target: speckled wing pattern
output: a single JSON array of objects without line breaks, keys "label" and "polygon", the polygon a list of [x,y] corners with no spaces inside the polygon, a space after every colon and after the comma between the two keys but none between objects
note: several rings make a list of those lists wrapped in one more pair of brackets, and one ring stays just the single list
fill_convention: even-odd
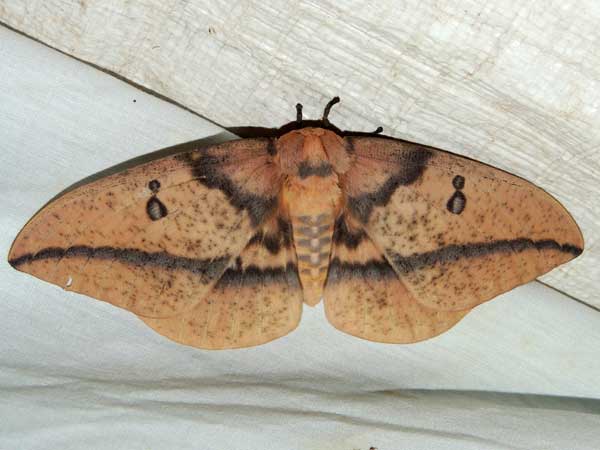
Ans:
[{"label": "speckled wing pattern", "polygon": [[299,324],[303,302],[312,307],[323,298],[327,319],[337,328],[352,335],[380,342],[407,343],[428,339],[452,327],[475,306],[528,281],[577,256],[583,250],[583,240],[577,224],[559,202],[529,182],[495,168],[437,149],[390,138],[346,136],[322,128],[300,127],[276,139],[244,139],[166,157],[96,180],[63,194],[40,210],[21,231],[10,250],[9,261],[15,268],[55,284],[132,311],[157,332],[177,342],[208,349],[248,347],[264,343],[289,333]]},{"label": "speckled wing pattern", "polygon": [[213,287],[192,309],[175,316],[164,318],[142,318],[146,323],[164,336],[181,343],[207,349],[222,349],[255,346],[283,336],[296,328],[301,318],[302,306],[302,291],[298,277],[295,252],[292,247],[292,239],[290,223],[279,217],[270,220],[258,230]]},{"label": "speckled wing pattern", "polygon": [[[136,313],[158,331],[184,343],[209,348],[237,347],[265,342],[291,330],[300,320],[299,286],[295,269],[295,258],[290,249],[289,230],[277,214],[277,197],[281,188],[281,178],[273,159],[272,140],[247,138],[156,160],[98,180],[70,191],[49,203],[33,217],[19,234],[10,251],[9,261],[15,268],[70,290],[103,300]],[[222,312],[228,308],[237,312],[226,318]],[[234,304],[238,294],[245,299]],[[201,324],[197,316],[206,313]]]},{"label": "speckled wing pattern", "polygon": [[346,138],[354,156],[354,164],[341,180],[346,197],[346,211],[335,224],[333,256],[324,296],[326,314],[331,323],[342,331],[371,340],[387,342],[413,342],[436,335],[456,322],[473,307],[517,286],[530,281],[580,254],[583,247],[582,235],[573,219],[559,202],[535,185],[498,169],[440,150],[402,141],[367,137]]},{"label": "speckled wing pattern", "polygon": [[458,311],[443,311],[422,305],[409,291],[384,255],[357,223],[353,223],[352,218],[344,214],[337,221],[333,239],[334,243],[328,276],[324,294],[325,313],[329,321],[337,328],[352,335],[375,341],[393,343],[409,343],[430,338],[445,331],[457,323],[470,310]]}]

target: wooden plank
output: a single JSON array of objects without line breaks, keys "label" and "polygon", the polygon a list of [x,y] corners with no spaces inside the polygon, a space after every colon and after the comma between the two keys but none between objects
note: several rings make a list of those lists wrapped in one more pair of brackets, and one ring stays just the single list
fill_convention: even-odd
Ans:
[{"label": "wooden plank", "polygon": [[371,3],[296,2],[292,8],[284,1],[266,2],[188,2],[150,0],[145,2],[37,0],[12,1],[0,0],[0,21],[65,52],[114,72],[176,101],[224,126],[255,125],[277,126],[294,118],[293,104],[303,102],[307,115],[318,116],[326,99],[338,94],[343,101],[330,118],[342,128],[370,130],[382,124],[387,134],[442,147],[498,166],[539,184],[562,201],[583,228],[587,249],[580,258],[542,278],[544,282],[599,308],[595,287],[600,276],[600,249],[597,230],[600,223],[600,131],[596,125],[600,122],[600,53],[596,52],[599,35],[600,6],[595,2],[569,0],[557,3],[496,0],[480,3],[408,0]]}]

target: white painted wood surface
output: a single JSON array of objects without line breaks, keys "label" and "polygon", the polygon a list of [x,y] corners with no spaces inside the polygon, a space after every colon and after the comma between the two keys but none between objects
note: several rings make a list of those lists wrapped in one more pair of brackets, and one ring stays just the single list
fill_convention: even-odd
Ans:
[{"label": "white painted wood surface", "polygon": [[149,0],[142,2],[107,0],[0,0],[0,21],[65,52],[109,70],[172,99],[223,126],[257,125],[278,126],[293,119],[295,102],[304,102],[306,114],[317,117],[327,99],[339,94],[344,102],[332,112],[332,120],[342,128],[370,130],[381,124],[387,134],[445,148],[495,165],[533,181],[557,197],[572,213],[584,232],[587,250],[578,259],[542,278],[545,282],[592,305],[600,306],[597,290],[600,273],[600,249],[597,230],[600,223],[600,32],[600,3],[594,0],[535,1],[503,0],[478,1],[414,0],[379,2],[357,1],[207,1]]}]

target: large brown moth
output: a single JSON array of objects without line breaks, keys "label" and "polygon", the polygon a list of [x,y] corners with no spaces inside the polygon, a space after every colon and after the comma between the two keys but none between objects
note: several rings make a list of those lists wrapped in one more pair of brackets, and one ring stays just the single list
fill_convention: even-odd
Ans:
[{"label": "large brown moth", "polygon": [[11,266],[44,280],[132,311],[159,333],[177,342],[206,349],[247,347],[265,343],[290,332],[299,324],[303,302],[314,307],[322,298],[327,319],[339,330],[369,340],[392,343],[411,343],[433,337],[449,329],[477,305],[530,280],[581,254],[584,240],[574,220],[558,201],[531,183],[491,166],[430,147],[368,133],[343,132],[329,122],[328,114],[337,97],[328,103],[321,121],[302,121],[302,107],[297,105],[297,120],[262,138],[240,139],[159,158],[73,189],[50,202],[31,219],[17,237],[8,255]]}]

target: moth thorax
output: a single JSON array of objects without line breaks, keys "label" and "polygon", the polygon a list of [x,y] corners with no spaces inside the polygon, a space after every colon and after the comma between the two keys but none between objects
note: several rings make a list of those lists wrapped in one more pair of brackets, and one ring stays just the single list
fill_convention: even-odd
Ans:
[{"label": "moth thorax", "polygon": [[287,133],[277,140],[276,146],[280,160],[282,172],[287,175],[295,175],[304,178],[311,175],[326,176],[333,172],[339,173],[345,173],[350,165],[350,159],[342,138],[333,132],[319,128],[305,128]]}]

